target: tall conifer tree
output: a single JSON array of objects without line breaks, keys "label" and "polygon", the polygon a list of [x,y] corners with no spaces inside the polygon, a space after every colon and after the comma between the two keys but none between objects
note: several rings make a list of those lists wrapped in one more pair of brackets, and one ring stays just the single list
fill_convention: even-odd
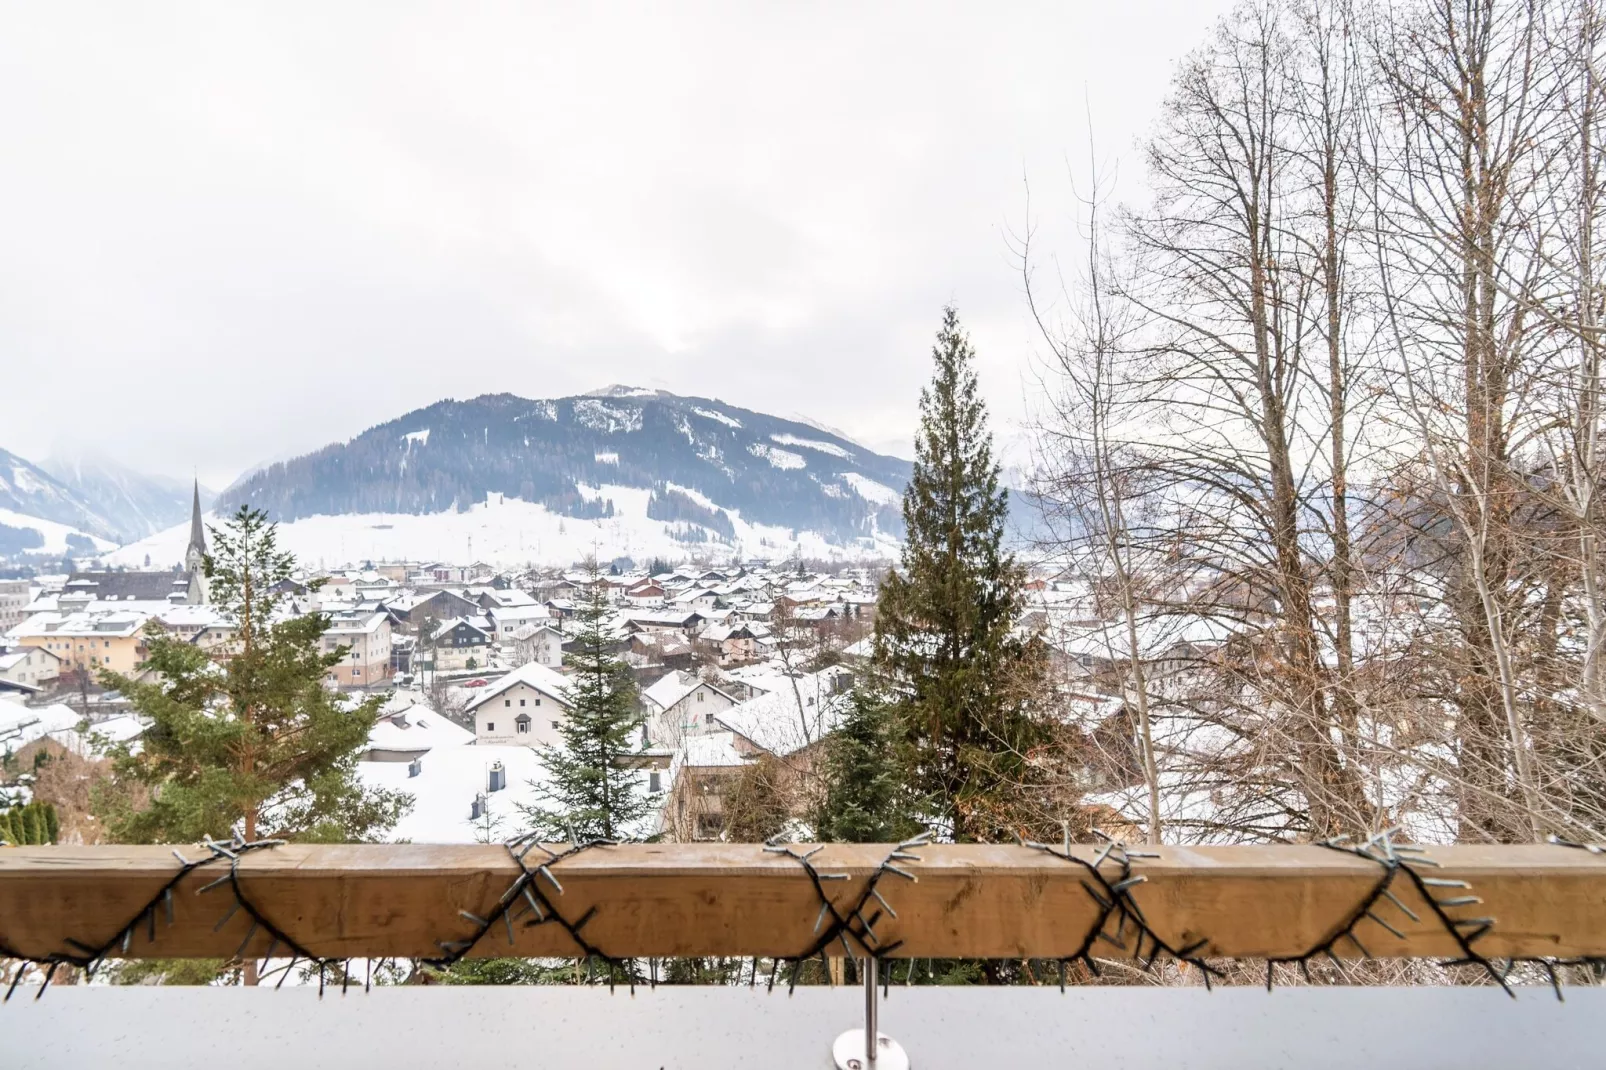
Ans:
[{"label": "tall conifer tree", "polygon": [[571,708],[558,729],[562,745],[543,747],[539,755],[550,779],[539,786],[540,803],[525,810],[536,830],[554,838],[567,838],[570,826],[579,839],[617,838],[647,814],[650,803],[639,787],[639,771],[625,763],[643,722],[635,681],[629,667],[613,653],[616,640],[608,623],[611,613],[606,584],[595,561],[588,561],[586,586],[576,613],[577,631],[565,647],[565,658],[574,671],[568,679]]},{"label": "tall conifer tree", "polygon": [[913,474],[902,501],[907,538],[900,565],[882,582],[874,640],[874,661],[909,744],[911,785],[956,841],[988,839],[1021,831],[1017,801],[1026,797],[1035,772],[1029,757],[1049,736],[1033,705],[1043,686],[1045,662],[1041,643],[1019,632],[1025,572],[1003,545],[1008,504],[993,454],[985,407],[978,394],[973,351],[953,307],[947,307],[933,352],[935,375],[920,397],[921,419]]},{"label": "tall conifer tree", "polygon": [[139,679],[103,672],[102,684],[122,692],[152,725],[136,742],[113,750],[114,781],[94,801],[115,842],[185,842],[240,832],[248,839],[271,837],[310,842],[348,842],[374,839],[391,827],[412,801],[404,794],[364,788],[355,767],[384,700],[378,695],[354,706],[325,686],[329,670],[346,656],[347,647],[323,650],[327,614],[283,615],[276,587],[294,572],[294,557],[278,549],[276,528],[261,511],[244,506],[221,527],[211,529],[215,549],[203,560],[210,596],[235,631],[230,641],[212,651],[154,630],[147,640],[146,676]]}]

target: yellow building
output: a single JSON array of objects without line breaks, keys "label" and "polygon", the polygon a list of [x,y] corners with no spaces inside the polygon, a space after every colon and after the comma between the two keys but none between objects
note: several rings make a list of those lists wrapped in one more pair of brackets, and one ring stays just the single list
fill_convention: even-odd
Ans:
[{"label": "yellow building", "polygon": [[146,656],[145,627],[150,619],[149,614],[127,611],[80,611],[66,614],[52,613],[37,613],[19,628],[17,645],[39,647],[60,658],[62,672],[80,668],[93,672],[107,670],[131,675]]}]

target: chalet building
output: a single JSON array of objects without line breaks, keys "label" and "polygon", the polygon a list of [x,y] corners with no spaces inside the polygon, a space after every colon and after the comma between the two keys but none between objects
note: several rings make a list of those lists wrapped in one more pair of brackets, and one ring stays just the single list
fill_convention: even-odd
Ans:
[{"label": "chalet building", "polygon": [[444,622],[429,636],[434,658],[433,669],[438,672],[479,668],[486,665],[492,642],[492,636],[489,631],[465,619],[459,618]]},{"label": "chalet building", "polygon": [[395,598],[385,603],[385,610],[390,617],[395,630],[408,634],[417,634],[426,622],[443,622],[476,614],[479,608],[475,603],[449,591],[440,590],[428,593]]},{"label": "chalet building", "polygon": [[545,666],[532,663],[520,667],[485,689],[465,706],[464,713],[473,717],[476,741],[483,745],[555,746],[560,744],[559,726],[571,707],[569,679]]}]

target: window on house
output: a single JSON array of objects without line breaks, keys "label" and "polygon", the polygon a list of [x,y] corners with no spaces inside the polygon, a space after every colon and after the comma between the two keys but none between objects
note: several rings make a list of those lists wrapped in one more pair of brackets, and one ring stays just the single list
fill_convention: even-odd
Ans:
[{"label": "window on house", "polygon": [[531,725],[531,719],[526,715],[520,715],[516,720],[517,733],[525,734],[529,733]]},{"label": "window on house", "polygon": [[703,692],[699,692],[696,697],[698,702],[704,701],[705,696]]},{"label": "window on house", "polygon": [[661,774],[656,771],[650,773],[649,780],[649,791],[655,793],[661,791]]},{"label": "window on house", "polygon": [[504,699],[504,706],[511,708],[511,699]]},{"label": "window on house", "polygon": [[487,722],[486,728],[487,732],[495,732],[495,722]]},{"label": "window on house", "polygon": [[541,706],[541,700],[538,696],[534,701],[536,706]]},{"label": "window on house", "polygon": [[526,705],[526,701],[524,698],[520,698],[519,703],[520,706],[523,707]]}]

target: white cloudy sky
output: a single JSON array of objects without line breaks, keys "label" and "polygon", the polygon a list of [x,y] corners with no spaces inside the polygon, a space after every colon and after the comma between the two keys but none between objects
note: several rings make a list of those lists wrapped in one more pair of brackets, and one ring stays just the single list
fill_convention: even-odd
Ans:
[{"label": "white cloudy sky", "polygon": [[1197,43],[1226,0],[957,4],[570,5],[527,3],[4,4],[0,34],[0,445],[36,460],[65,445],[221,487],[248,465],[319,446],[443,397],[502,391],[549,397],[620,382],[709,396],[777,414],[804,413],[885,451],[906,455],[940,305],[955,300],[981,352],[983,386],[1006,434],[1026,411],[1033,343],[1005,235],[1025,221],[1024,175],[1045,234],[1069,242],[1066,155],[1085,153],[1084,94],[1106,155],[1121,155],[1123,182],[1136,189],[1135,141],[1152,120],[1176,59]]}]

